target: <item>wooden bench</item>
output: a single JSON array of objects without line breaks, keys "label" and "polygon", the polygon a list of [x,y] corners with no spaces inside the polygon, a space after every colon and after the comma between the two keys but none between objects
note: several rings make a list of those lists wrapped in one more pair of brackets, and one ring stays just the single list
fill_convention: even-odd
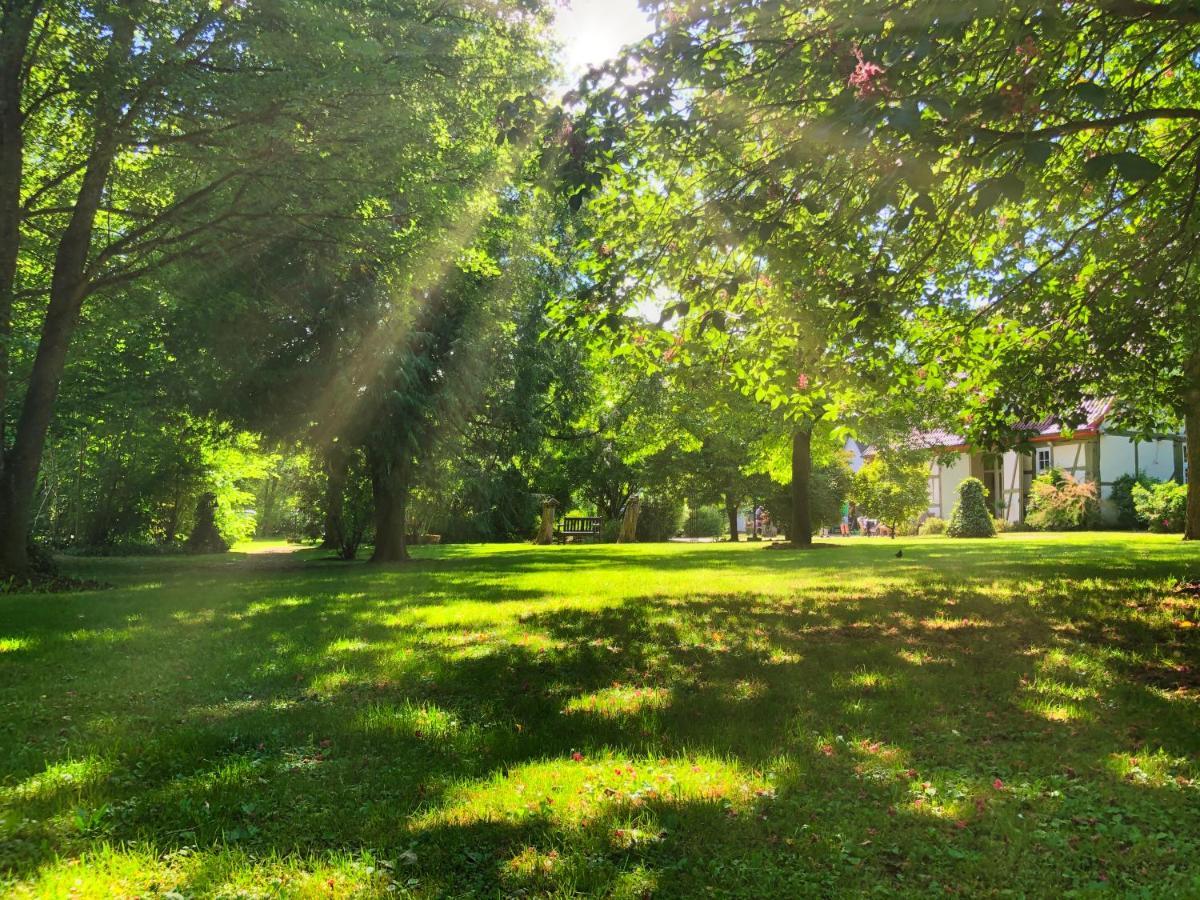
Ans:
[{"label": "wooden bench", "polygon": [[563,517],[559,521],[555,531],[555,539],[561,543],[566,543],[568,539],[587,540],[598,540],[601,535],[604,520],[600,517]]}]

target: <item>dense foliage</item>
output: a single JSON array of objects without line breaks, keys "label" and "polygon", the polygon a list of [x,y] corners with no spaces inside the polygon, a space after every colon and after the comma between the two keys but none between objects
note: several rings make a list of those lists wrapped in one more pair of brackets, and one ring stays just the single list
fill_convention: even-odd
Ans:
[{"label": "dense foliage", "polygon": [[[850,479],[834,458],[849,435],[902,454],[916,431],[941,427],[990,452],[1025,446],[1027,424],[1049,414],[1073,422],[1084,397],[1116,395],[1113,418],[1138,435],[1187,424],[1189,470],[1200,465],[1200,367],[1195,255],[1200,19],[1186,4],[1128,2],[934,6],[918,0],[645,1],[654,32],[554,102],[549,3],[404,0],[270,0],[264,3],[33,0],[1,5],[0,81],[0,574],[27,571],[29,540],[96,552],[176,547],[194,530],[200,498],[215,497],[214,525],[229,543],[253,534],[316,538],[347,558],[369,543],[378,561],[405,559],[409,540],[434,533],[446,541],[526,540],[534,532],[543,496],[612,522],[635,492],[648,498],[641,534],[669,537],[678,509],[719,507],[728,536],[738,538],[739,513],[761,501],[797,547],[837,519]],[[919,512],[917,471],[882,473],[876,463],[857,478],[863,512],[897,525]],[[1038,483],[1031,494],[1033,525],[1078,528],[1095,520],[1086,498]],[[1164,498],[1152,519],[1200,538],[1200,487],[1179,514]],[[1134,486],[1121,481],[1113,494],[1121,527],[1135,525]]]},{"label": "dense foliage", "polygon": [[1137,484],[1132,489],[1132,497],[1139,520],[1145,523],[1152,532],[1180,532],[1184,530],[1190,498],[1186,487],[1170,481],[1163,483],[1155,483],[1148,486]]}]

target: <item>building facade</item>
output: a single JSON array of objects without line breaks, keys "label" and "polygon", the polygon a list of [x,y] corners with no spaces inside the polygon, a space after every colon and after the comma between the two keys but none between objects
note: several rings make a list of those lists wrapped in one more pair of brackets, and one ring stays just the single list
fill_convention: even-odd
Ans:
[{"label": "building facade", "polygon": [[957,500],[959,484],[970,476],[982,481],[994,516],[1012,522],[1024,521],[1033,478],[1049,469],[1058,468],[1080,481],[1090,481],[1099,484],[1102,517],[1108,522],[1116,519],[1116,510],[1111,500],[1113,483],[1123,476],[1140,474],[1164,481],[1172,479],[1182,484],[1187,478],[1183,435],[1160,435],[1150,440],[1140,439],[1105,426],[1112,401],[1090,401],[1085,407],[1087,421],[1066,435],[1056,421],[1048,420],[1031,427],[1030,449],[999,454],[975,451],[960,438],[945,432],[931,432],[921,436],[921,442],[939,455],[931,464],[928,514],[948,519]]}]

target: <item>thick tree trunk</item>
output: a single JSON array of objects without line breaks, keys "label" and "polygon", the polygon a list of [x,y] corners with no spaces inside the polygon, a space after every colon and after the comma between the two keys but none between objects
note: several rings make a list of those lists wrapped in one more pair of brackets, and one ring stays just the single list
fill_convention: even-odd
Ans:
[{"label": "thick tree trunk", "polygon": [[0,10],[0,576],[28,573],[30,565],[26,543],[32,490],[22,506],[9,476],[7,413],[9,373],[9,344],[20,235],[22,182],[23,176],[22,77],[32,24],[36,15],[35,4],[5,4]]},{"label": "thick tree trunk", "polygon": [[[71,340],[88,287],[86,269],[91,248],[95,220],[116,153],[120,98],[115,95],[116,78],[113,74],[114,91],[98,99],[95,138],[70,218],[58,242],[50,285],[48,305],[11,452],[6,455],[0,479],[0,576],[29,574],[30,566],[28,550],[28,532],[40,465]],[[108,64],[114,68],[128,56],[133,37],[133,23],[126,19],[115,25]]]},{"label": "thick tree trunk", "polygon": [[343,449],[335,445],[328,449],[325,455],[326,488],[324,502],[324,518],[322,548],[339,550],[343,548],[345,535],[344,500],[348,468],[348,459]]},{"label": "thick tree trunk", "polygon": [[631,543],[637,541],[636,530],[640,509],[640,496],[634,495],[627,500],[621,528],[618,537],[618,543]]},{"label": "thick tree trunk", "polygon": [[811,425],[797,427],[793,435],[792,454],[792,519],[790,533],[791,544],[806,548],[812,545],[812,526],[810,500],[810,489],[812,458],[811,453],[812,429]]},{"label": "thick tree trunk", "polygon": [[19,252],[24,148],[22,105],[25,64],[37,3],[5,5],[0,12],[0,473],[4,468],[4,450],[7,445],[6,417],[9,374],[9,340],[11,336],[13,297]]},{"label": "thick tree trunk", "polygon": [[372,481],[375,511],[375,543],[371,563],[388,563],[408,560],[406,524],[410,482],[408,467],[394,459],[376,459],[372,461]]},{"label": "thick tree trunk", "polygon": [[1191,541],[1200,540],[1200,388],[1189,399],[1185,417],[1187,471],[1188,469],[1187,504],[1184,540]]},{"label": "thick tree trunk", "polygon": [[728,493],[725,496],[725,506],[729,524],[729,540],[732,542],[738,542],[739,538],[738,515],[738,507],[737,500],[732,494]]},{"label": "thick tree trunk", "polygon": [[541,512],[541,522],[536,540],[537,545],[551,545],[554,540],[555,515],[558,503],[553,499],[543,500]]}]

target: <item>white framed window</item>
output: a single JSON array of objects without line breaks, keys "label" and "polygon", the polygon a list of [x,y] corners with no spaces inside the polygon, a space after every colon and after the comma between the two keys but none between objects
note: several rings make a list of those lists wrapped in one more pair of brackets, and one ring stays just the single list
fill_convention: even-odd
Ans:
[{"label": "white framed window", "polygon": [[1039,448],[1036,452],[1036,474],[1040,474],[1052,468],[1052,452],[1051,448]]}]

